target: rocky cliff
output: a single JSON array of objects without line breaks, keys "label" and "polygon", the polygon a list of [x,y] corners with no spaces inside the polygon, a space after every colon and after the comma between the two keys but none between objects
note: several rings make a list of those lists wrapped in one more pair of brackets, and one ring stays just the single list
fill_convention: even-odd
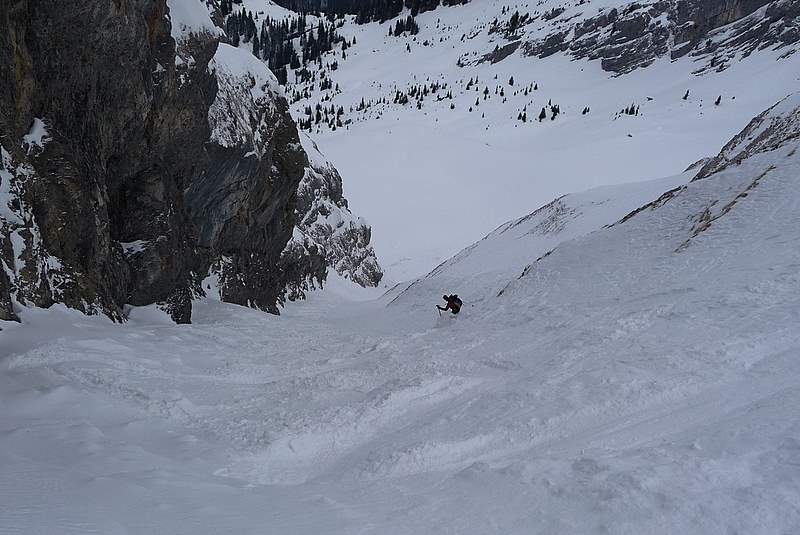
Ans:
[{"label": "rocky cliff", "polygon": [[[177,321],[189,320],[192,272],[197,269],[193,235],[182,193],[191,178],[201,172],[208,159],[202,142],[209,137],[205,111],[216,91],[215,78],[204,68],[217,48],[214,35],[200,33],[182,43],[194,66],[178,63],[166,2],[83,2],[77,5],[22,0],[3,3],[0,9],[1,38],[0,49],[0,130],[2,134],[4,187],[16,194],[5,202],[14,217],[3,219],[4,269],[11,283],[11,295],[20,302],[44,307],[58,301],[88,313],[102,312],[120,319],[123,303],[163,302]],[[129,261],[129,252],[138,251],[135,261]]]},{"label": "rocky cliff", "polygon": [[789,54],[795,52],[793,45],[800,41],[800,0],[644,0],[629,3],[618,8],[593,9],[591,3],[578,3],[577,12],[563,8],[542,12],[527,13],[514,19],[494,22],[493,32],[502,34],[512,42],[484,56],[484,60],[497,61],[521,47],[524,54],[542,58],[562,51],[574,57],[600,60],[603,70],[621,74],[651,64],[660,57],[668,56],[675,59],[691,54],[699,62],[698,71],[709,69],[723,70],[738,57],[746,56],[759,49],[771,48]]},{"label": "rocky cliff", "polygon": [[160,304],[177,322],[190,322],[192,299],[205,293],[200,281],[211,271],[219,277],[221,298],[276,313],[296,272],[310,273],[323,259],[307,256],[287,266],[284,251],[296,225],[297,190],[309,164],[282,93],[267,68],[246,52],[226,45],[212,4],[196,0],[135,0],[104,2],[89,0],[73,6],[53,1],[10,0],[0,7],[0,319],[15,319],[14,303],[45,307],[59,302],[87,313],[103,313],[115,319],[124,318],[124,305]]}]

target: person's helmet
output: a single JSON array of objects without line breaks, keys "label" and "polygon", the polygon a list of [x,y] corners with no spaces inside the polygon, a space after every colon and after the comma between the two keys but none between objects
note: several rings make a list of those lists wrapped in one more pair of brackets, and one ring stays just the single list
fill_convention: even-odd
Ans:
[{"label": "person's helmet", "polygon": [[448,296],[447,295],[443,295],[443,299],[446,300],[448,299]]}]

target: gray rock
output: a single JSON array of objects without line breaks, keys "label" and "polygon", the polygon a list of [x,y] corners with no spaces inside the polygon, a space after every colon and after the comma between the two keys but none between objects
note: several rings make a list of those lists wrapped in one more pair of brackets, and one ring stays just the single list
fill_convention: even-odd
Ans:
[{"label": "gray rock", "polygon": [[342,192],[342,179],[337,170],[324,157],[310,138],[303,134],[302,143],[309,157],[309,163],[298,189],[297,224],[295,235],[284,252],[285,264],[296,276],[291,287],[290,299],[301,297],[309,290],[322,285],[327,275],[322,268],[332,269],[341,276],[364,287],[377,287],[384,276],[371,245],[371,229],[364,220],[353,215]]},{"label": "gray rock", "polygon": [[648,2],[633,2],[622,8],[609,10],[590,18],[574,22],[569,28],[557,27],[546,37],[525,42],[523,47],[524,54],[545,57],[561,51],[577,58],[599,59],[604,70],[620,74],[651,64],[658,58],[669,54],[673,60],[689,54],[706,60],[699,72],[708,69],[723,69],[738,55],[746,55],[757,49],[769,47],[787,47],[800,41],[800,0],[652,0]]},{"label": "gray rock", "polygon": [[[3,151],[0,194],[0,317],[14,319],[13,302],[44,307],[60,302],[89,314],[100,313],[122,320],[124,304],[142,305],[157,303],[178,322],[190,322],[192,299],[205,291],[199,282],[218,265],[221,294],[224,299],[277,313],[292,275],[285,262],[284,251],[295,227],[297,190],[308,163],[281,92],[256,87],[256,81],[232,64],[233,85],[219,84],[218,33],[211,28],[184,35],[175,43],[165,0],[131,0],[122,4],[93,0],[77,3],[16,0],[0,4],[0,143]],[[243,86],[258,96],[233,107]],[[225,138],[226,127],[240,122],[247,127]],[[47,136],[35,142],[38,125],[46,129]],[[310,270],[319,259],[308,253]]]},{"label": "gray rock", "polygon": [[[198,245],[206,249],[219,278],[220,296],[223,300],[277,313],[289,278],[281,266],[282,254],[295,226],[296,191],[308,162],[299,140],[297,129],[289,114],[288,105],[274,77],[264,64],[245,50],[221,44],[212,65],[220,89],[208,112],[212,133],[207,149],[210,155],[210,163],[205,173],[198,176],[187,189],[186,198],[192,219],[198,231]],[[208,264],[199,271],[208,272]]]},{"label": "gray rock", "polygon": [[13,305],[10,294],[11,290],[11,284],[5,269],[0,269],[0,320],[13,321],[20,321],[14,311]]}]

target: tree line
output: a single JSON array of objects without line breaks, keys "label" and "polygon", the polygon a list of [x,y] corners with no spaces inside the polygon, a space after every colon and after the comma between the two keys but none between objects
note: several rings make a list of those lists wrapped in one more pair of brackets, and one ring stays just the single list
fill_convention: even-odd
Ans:
[{"label": "tree line", "polygon": [[449,6],[466,4],[471,0],[274,0],[278,5],[297,12],[320,12],[336,16],[349,15],[355,15],[357,23],[361,24],[375,21],[384,22],[397,16],[401,13],[404,7],[410,9],[413,17],[420,13],[433,10],[440,6]]},{"label": "tree line", "polygon": [[[253,55],[266,62],[281,84],[285,85],[287,81],[286,65],[293,70],[298,69],[310,62],[319,60],[323,54],[333,49],[335,44],[342,43],[342,49],[346,50],[349,46],[346,40],[337,33],[335,23],[322,20],[315,26],[310,25],[305,14],[301,14],[296,17],[279,20],[268,17],[262,21],[259,31],[252,13],[243,10],[229,14],[226,21],[226,32],[232,46],[238,46],[242,43],[251,43]],[[298,37],[301,51],[299,56],[292,41]]]}]

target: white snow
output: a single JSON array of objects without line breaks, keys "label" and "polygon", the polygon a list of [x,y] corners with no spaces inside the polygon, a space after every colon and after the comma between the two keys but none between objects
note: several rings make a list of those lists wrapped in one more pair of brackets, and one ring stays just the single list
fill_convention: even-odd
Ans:
[{"label": "white snow", "polygon": [[221,70],[226,75],[238,79],[247,79],[253,100],[260,99],[270,92],[277,93],[282,91],[275,77],[263,62],[245,50],[234,47],[225,43],[220,44],[209,68],[213,70]]},{"label": "white snow", "polygon": [[23,136],[22,145],[29,155],[36,147],[41,151],[50,139],[49,131],[48,133],[45,122],[39,118],[35,118],[30,130],[29,133]]},{"label": "white snow", "polygon": [[225,43],[220,43],[216,53],[209,65],[209,69],[216,74],[219,88],[215,100],[209,110],[209,122],[212,129],[211,140],[224,147],[251,147],[255,149],[251,154],[260,158],[268,139],[264,139],[263,132],[268,129],[267,115],[274,111],[274,98],[283,95],[283,91],[266,65],[244,49],[234,47]]},{"label": "white snow", "polygon": [[695,173],[689,172],[675,177],[644,182],[602,187],[580,193],[564,195],[523,218],[503,224],[493,232],[440,265],[430,273],[410,284],[412,291],[407,292],[397,300],[416,299],[414,304],[422,306],[430,301],[430,296],[438,296],[460,287],[470,288],[468,292],[461,291],[460,297],[471,306],[480,306],[483,301],[493,298],[509,281],[520,275],[527,266],[562,243],[591,233],[613,223],[667,191],[687,183]]},{"label": "white snow", "polygon": [[[382,40],[388,25],[345,26],[359,37],[335,76],[345,89],[333,102],[344,105],[426,76],[504,81],[513,72],[519,86],[538,80],[534,110],[550,97],[562,106],[563,116],[549,124],[517,124],[512,118],[527,100],[510,98],[512,112],[491,99],[480,105],[486,117],[462,111],[476,95],[458,93],[458,114],[430,101],[422,111],[390,108],[345,129],[314,135],[342,174],[354,212],[368,216],[395,278],[410,277],[444,259],[430,274],[380,295],[331,275],[325,289],[286,307],[280,317],[221,302],[214,268],[202,283],[208,297],[193,302],[193,325],[174,325],[158,307],[127,307],[125,325],[55,305],[47,309],[18,307],[23,323],[0,322],[0,532],[32,534],[459,534],[796,534],[800,525],[800,215],[800,139],[762,136],[776,116],[796,118],[797,95],[776,106],[724,155],[730,161],[754,141],[762,152],[691,183],[687,165],[714,153],[754,115],[797,87],[797,57],[776,62],[771,51],[759,52],[723,72],[691,77],[691,61],[664,62],[624,77],[610,78],[593,63],[511,57],[498,65],[456,68],[455,59],[493,40],[482,27],[501,2],[473,0],[468,6],[422,14],[414,53],[404,56],[406,40]],[[222,44],[214,64],[227,105],[244,98],[234,120],[217,140],[255,140],[258,129],[245,112],[275,81],[241,51]],[[8,210],[12,161],[0,148],[0,210]],[[433,307],[442,293],[458,293],[465,302],[460,316],[439,315]],[[450,28],[443,46],[420,46],[439,18]],[[561,17],[620,4],[615,0],[572,5]],[[638,117],[612,117],[634,97],[644,112]],[[309,139],[302,139],[314,164],[328,165]],[[709,107],[723,86],[738,97]],[[11,233],[12,255],[25,242],[17,230]],[[196,2],[169,2],[194,12]],[[146,244],[133,242],[122,246],[131,253]],[[51,270],[61,268],[56,258],[44,259]],[[485,238],[446,258],[494,228]]]},{"label": "white snow", "polygon": [[240,8],[243,10],[253,13],[255,19],[262,20],[268,17],[279,20],[289,17],[295,17],[296,13],[280,6],[276,4],[271,0],[242,0],[241,4],[233,4],[234,9]]},{"label": "white snow", "polygon": [[188,39],[190,35],[207,33],[213,35],[223,35],[222,30],[214,25],[210,17],[208,8],[204,0],[167,0],[167,4],[169,8],[169,16],[171,24],[171,35],[175,41],[179,44]]},{"label": "white snow", "polygon": [[11,251],[13,255],[14,263],[12,267],[15,273],[20,273],[25,266],[23,261],[22,254],[26,247],[25,240],[22,235],[20,229],[12,231],[9,235],[9,238],[11,246]]}]

